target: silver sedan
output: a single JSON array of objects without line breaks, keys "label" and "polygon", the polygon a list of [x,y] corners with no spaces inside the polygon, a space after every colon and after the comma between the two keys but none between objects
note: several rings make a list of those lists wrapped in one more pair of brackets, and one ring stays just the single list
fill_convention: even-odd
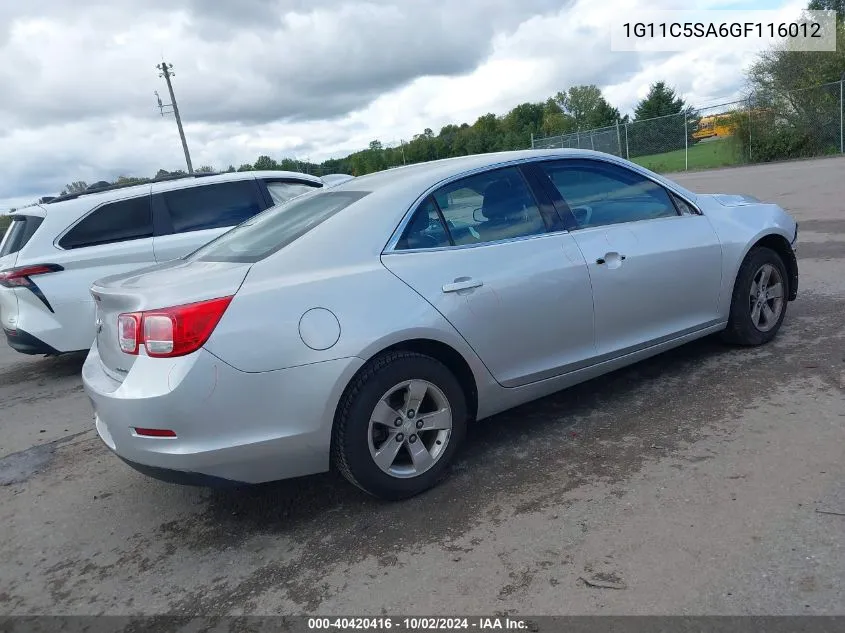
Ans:
[{"label": "silver sedan", "polygon": [[764,345],[776,334],[797,291],[796,222],[780,207],[742,195],[696,194],[648,170],[607,154],[568,149],[477,155],[415,165],[365,176],[276,206],[237,227],[182,260],[98,281],[91,289],[97,308],[97,338],[83,367],[84,385],[94,405],[96,429],[107,446],[132,467],[159,479],[207,485],[263,482],[337,469],[362,490],[386,499],[409,497],[431,487],[449,470],[470,423],[715,332],[738,345]]}]

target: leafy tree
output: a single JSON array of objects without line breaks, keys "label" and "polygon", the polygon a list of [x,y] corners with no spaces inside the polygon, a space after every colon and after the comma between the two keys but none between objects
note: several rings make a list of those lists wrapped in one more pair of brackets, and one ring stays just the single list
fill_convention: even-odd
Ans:
[{"label": "leafy tree", "polygon": [[240,165],[240,167],[236,170],[239,172],[252,171],[254,170],[252,165],[247,163]]},{"label": "leafy tree", "polygon": [[273,159],[265,155],[263,155],[258,158],[254,164],[254,170],[278,170],[279,166],[277,162]]},{"label": "leafy tree", "polygon": [[151,180],[148,178],[139,177],[125,176],[121,175],[116,179],[115,184],[128,186],[138,184],[143,184],[148,182]]},{"label": "leafy tree", "polygon": [[209,165],[203,165],[195,170],[195,173],[214,173],[215,171],[214,167]]},{"label": "leafy tree", "polygon": [[749,96],[753,117],[738,117],[736,128],[743,156],[756,161],[774,160],[817,155],[838,150],[840,141],[838,131],[840,116],[839,85],[818,86],[842,81],[845,69],[845,0],[811,0],[808,6],[809,10],[832,10],[837,12],[836,37],[836,51],[816,52],[803,52],[792,50],[782,42],[763,52],[747,73]]},{"label": "leafy tree", "polygon": [[813,10],[831,10],[836,11],[838,18],[841,19],[845,18],[845,0],[811,0],[808,6],[808,9]]},{"label": "leafy tree", "polygon": [[555,100],[563,113],[568,114],[574,121],[576,129],[585,130],[613,125],[620,120],[620,112],[608,103],[597,86],[593,85],[572,86],[568,91],[560,92],[556,95]]},{"label": "leafy tree", "polygon": [[752,93],[780,93],[814,87],[821,84],[841,81],[845,68],[845,13],[842,6],[845,0],[812,0],[808,8],[819,10],[837,10],[836,41],[836,51],[818,51],[806,52],[791,50],[784,44],[779,44],[763,52],[751,67],[747,75],[749,86]]},{"label": "leafy tree", "polygon": [[69,184],[65,185],[64,189],[62,190],[61,195],[68,194],[79,193],[84,192],[88,188],[88,184],[84,181],[74,181]]},{"label": "leafy tree", "polygon": [[231,163],[226,170],[226,173],[231,173],[236,172],[236,169],[233,164],[232,166]]}]

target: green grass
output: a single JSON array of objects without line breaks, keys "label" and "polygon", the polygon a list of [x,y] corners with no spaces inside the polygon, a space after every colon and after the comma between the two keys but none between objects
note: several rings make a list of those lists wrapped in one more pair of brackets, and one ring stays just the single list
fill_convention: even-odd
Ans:
[{"label": "green grass", "polygon": [[0,240],[4,235],[7,228],[11,222],[9,216],[5,215],[0,215]]},{"label": "green grass", "polygon": [[631,158],[632,161],[652,171],[666,173],[683,171],[687,169],[708,169],[735,165],[741,163],[734,139],[728,138],[711,141],[700,142],[689,147],[688,165],[683,149],[657,154]]}]

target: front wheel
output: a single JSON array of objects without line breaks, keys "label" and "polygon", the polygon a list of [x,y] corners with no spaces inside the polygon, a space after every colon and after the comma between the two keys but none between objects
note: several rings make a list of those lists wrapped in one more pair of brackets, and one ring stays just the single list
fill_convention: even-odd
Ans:
[{"label": "front wheel", "polygon": [[370,494],[388,500],[397,500],[415,495],[433,486],[444,476],[465,433],[467,418],[466,401],[461,385],[449,369],[437,360],[421,354],[399,351],[385,354],[370,361],[352,381],[341,400],[335,420],[332,442],[332,461],[349,481]]},{"label": "front wheel", "polygon": [[734,289],[728,326],[722,337],[728,342],[743,345],[760,345],[768,342],[774,338],[780,328],[786,312],[788,292],[788,277],[786,267],[780,255],[769,248],[757,247],[749,252],[739,269]]}]

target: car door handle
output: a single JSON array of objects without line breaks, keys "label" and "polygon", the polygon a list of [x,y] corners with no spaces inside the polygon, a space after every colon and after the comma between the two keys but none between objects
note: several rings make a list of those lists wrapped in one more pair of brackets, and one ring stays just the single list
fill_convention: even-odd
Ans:
[{"label": "car door handle", "polygon": [[[604,258],[597,258],[596,260],[596,264],[601,265],[606,263],[606,259]],[[624,260],[626,259],[626,255],[619,255],[620,260]],[[604,257],[607,257],[611,254],[609,254]]]},{"label": "car door handle", "polygon": [[447,293],[470,289],[483,286],[483,282],[480,280],[476,280],[469,278],[457,278],[454,282],[446,284],[442,286],[442,292]]}]

